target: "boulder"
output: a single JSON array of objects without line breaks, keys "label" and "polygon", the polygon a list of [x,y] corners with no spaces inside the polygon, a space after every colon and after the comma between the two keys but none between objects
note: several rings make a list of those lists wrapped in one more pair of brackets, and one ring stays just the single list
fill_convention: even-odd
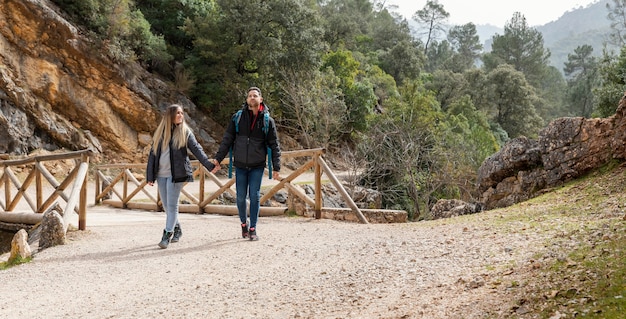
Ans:
[{"label": "boulder", "polygon": [[25,229],[20,229],[14,236],[11,243],[11,248],[10,255],[8,261],[10,263],[18,258],[24,259],[28,258],[32,256],[32,252],[29,244],[28,243],[28,234]]},{"label": "boulder", "polygon": [[58,204],[52,207],[45,212],[41,223],[41,227],[39,243],[39,249],[44,249],[46,248],[65,244],[66,235],[64,227],[63,212]]},{"label": "boulder", "polygon": [[435,204],[430,211],[431,219],[435,219],[448,218],[463,215],[476,213],[482,211],[482,205],[474,203],[468,203],[464,201],[456,199],[439,199]]}]

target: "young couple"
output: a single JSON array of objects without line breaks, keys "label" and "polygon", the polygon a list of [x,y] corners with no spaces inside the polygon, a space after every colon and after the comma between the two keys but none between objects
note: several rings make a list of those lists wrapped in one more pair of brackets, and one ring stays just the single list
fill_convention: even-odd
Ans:
[{"label": "young couple", "polygon": [[[280,162],[280,147],[274,120],[265,114],[270,111],[263,102],[261,90],[255,86],[248,89],[246,101],[243,105],[241,113],[237,112],[229,123],[219,148],[213,159],[209,159],[196,139],[193,133],[185,121],[184,111],[180,105],[175,104],[168,107],[154,134],[147,166],[147,182],[151,187],[156,182],[166,216],[166,221],[159,247],[167,248],[170,242],[178,242],[183,234],[178,218],[178,209],[180,193],[184,184],[193,180],[188,150],[195,156],[206,169],[214,173],[221,169],[220,163],[232,149],[232,160],[235,168],[238,215],[241,223],[242,237],[251,240],[258,240],[257,225],[260,207],[260,187],[266,163],[267,153],[271,154],[272,177],[279,180]],[[250,220],[247,219],[247,198],[250,202]]]}]

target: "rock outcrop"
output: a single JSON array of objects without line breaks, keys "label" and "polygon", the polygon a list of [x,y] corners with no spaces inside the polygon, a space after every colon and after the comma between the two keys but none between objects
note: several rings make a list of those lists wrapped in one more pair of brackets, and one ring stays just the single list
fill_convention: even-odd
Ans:
[{"label": "rock outcrop", "polygon": [[222,136],[223,128],[199,111],[194,104],[167,84],[146,71],[137,64],[117,64],[103,54],[92,41],[55,11],[55,6],[48,0],[0,0],[0,153],[27,154],[36,149],[56,150],[61,149],[77,150],[90,148],[99,154],[122,161],[140,161],[145,159],[151,132],[155,129],[164,108],[173,103],[179,103],[187,110],[189,124],[194,128],[198,139],[208,153],[212,153],[216,146],[214,138]]},{"label": "rock outcrop", "polygon": [[516,138],[508,142],[500,151],[486,159],[478,170],[478,189],[481,195],[481,201],[487,209],[508,206],[537,196],[545,190],[581,176],[614,160],[626,160],[626,95],[620,101],[616,114],[608,118],[586,119],[579,117],[556,119],[541,131],[537,140],[532,140],[525,137]]}]

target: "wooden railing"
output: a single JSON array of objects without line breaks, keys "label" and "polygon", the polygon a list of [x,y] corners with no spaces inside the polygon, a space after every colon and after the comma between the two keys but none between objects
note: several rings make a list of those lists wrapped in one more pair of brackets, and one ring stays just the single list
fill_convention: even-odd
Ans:
[{"label": "wooden railing", "polygon": [[[3,210],[0,214],[0,222],[20,224],[35,224],[40,222],[44,212],[58,202],[59,198],[66,202],[64,210],[64,223],[66,232],[69,224],[69,219],[73,212],[78,213],[78,229],[85,230],[87,193],[87,173],[89,161],[89,156],[93,153],[89,150],[38,156],[23,159],[7,160],[0,161],[3,171],[0,181],[0,191],[4,192],[4,200],[0,195],[0,206]],[[74,160],[74,167],[60,184],[45,166],[43,162],[54,162],[64,160]],[[14,212],[23,199],[26,201],[32,212]],[[29,174],[22,181],[17,177],[14,170],[19,167]],[[51,192],[43,183],[48,183],[51,187]],[[31,187],[34,187],[34,200],[32,196]]]},{"label": "wooden railing", "polygon": [[[296,196],[313,208],[317,219],[321,218],[322,204],[321,177],[324,172],[339,192],[346,203],[355,214],[361,223],[368,223],[366,218],[322,157],[325,152],[324,148],[306,150],[282,152],[281,157],[283,163],[291,158],[310,158],[304,164],[281,180],[262,196],[261,203],[265,202],[283,188],[288,189],[290,193]],[[96,166],[95,179],[96,190],[95,197],[96,204],[103,202],[109,205],[126,208],[133,208],[162,211],[160,200],[156,187],[150,191],[146,189],[147,182],[144,177],[146,164],[108,164]],[[238,209],[233,205],[215,205],[210,203],[226,191],[236,197],[235,191],[230,188],[235,182],[235,176],[223,183],[217,176],[206,170],[198,161],[191,161],[194,168],[194,176],[199,182],[188,183],[183,187],[182,194],[192,204],[179,204],[179,212],[203,213],[236,214]],[[314,176],[315,198],[311,198],[291,184],[297,177],[313,168]],[[284,214],[288,208],[284,207],[270,207],[262,206],[260,212],[261,216]],[[217,186],[217,190],[210,195],[206,190],[206,181],[214,182]],[[228,165],[227,159],[221,165]],[[142,177],[141,182],[136,176]],[[196,190],[189,189],[197,186]],[[114,196],[118,199],[107,198]],[[197,197],[191,193],[198,193]]]}]

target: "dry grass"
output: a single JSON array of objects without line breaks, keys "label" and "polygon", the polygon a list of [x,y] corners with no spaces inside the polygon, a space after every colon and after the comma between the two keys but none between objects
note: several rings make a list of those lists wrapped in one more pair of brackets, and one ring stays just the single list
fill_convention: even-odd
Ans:
[{"label": "dry grass", "polygon": [[[600,318],[624,318],[626,310],[626,217],[624,212],[626,204],[626,166],[613,163],[578,180],[567,184],[549,193],[520,204],[493,212],[501,218],[494,223],[513,232],[526,233],[530,236],[539,235],[545,239],[543,252],[538,253],[528,265],[514,265],[517,276],[502,276],[501,282],[507,284],[515,304],[512,308],[512,318],[573,318],[577,317]],[[505,269],[503,274],[509,274]]]}]

